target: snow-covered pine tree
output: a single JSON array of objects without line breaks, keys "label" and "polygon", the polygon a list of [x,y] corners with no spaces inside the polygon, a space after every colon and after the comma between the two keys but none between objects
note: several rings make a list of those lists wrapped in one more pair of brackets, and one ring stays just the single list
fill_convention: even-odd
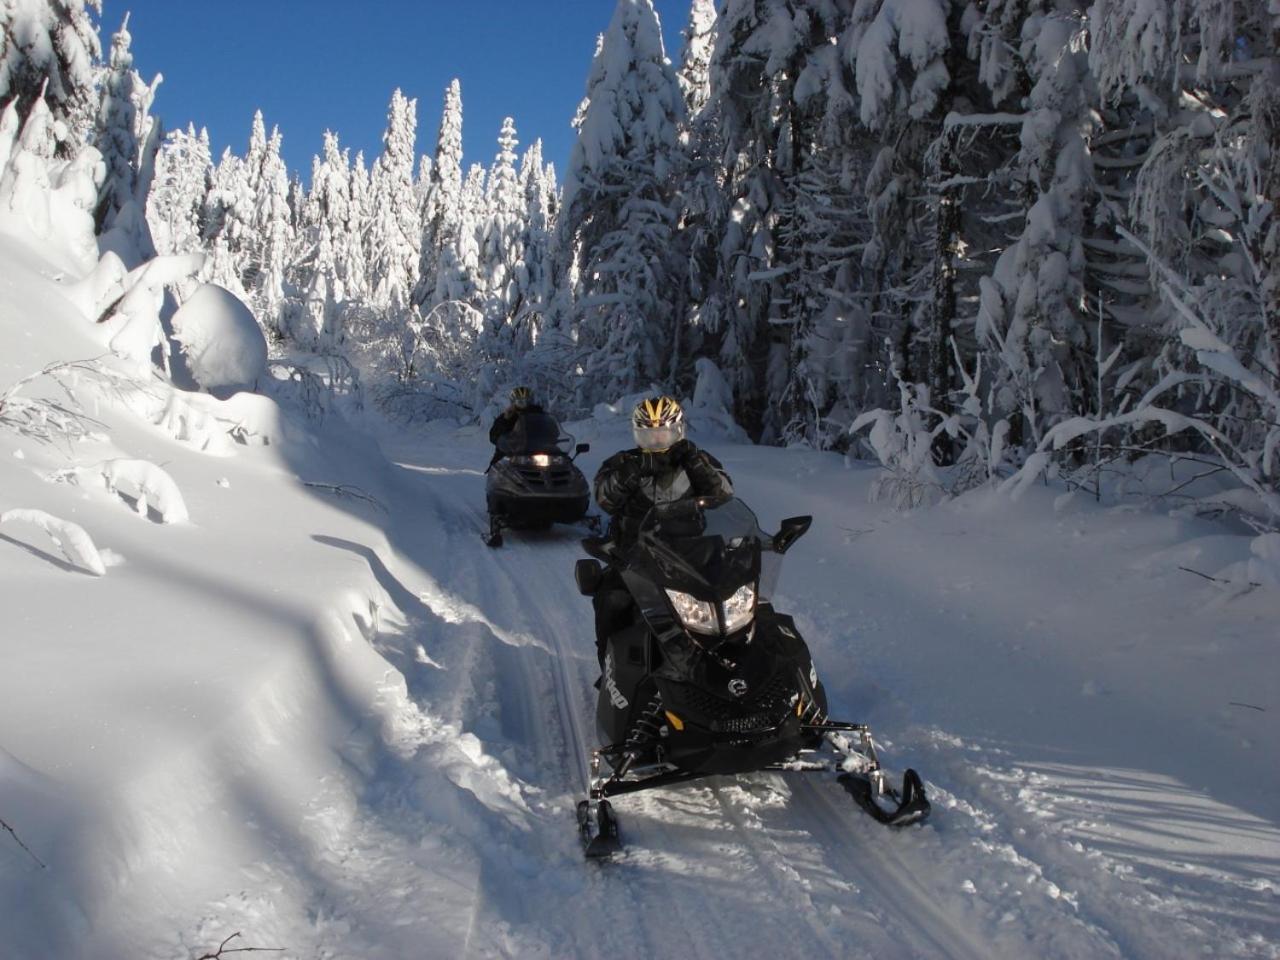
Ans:
[{"label": "snow-covered pine tree", "polygon": [[1073,14],[1032,14],[1024,21],[1020,56],[1032,84],[1021,129],[1020,180],[1026,187],[1031,204],[1021,236],[1002,253],[990,278],[984,279],[976,330],[989,356],[996,389],[993,414],[1016,416],[1024,440],[1034,443],[1057,421],[1089,411],[1094,395],[1094,364],[1085,285],[1085,214],[1093,200],[1092,169],[1086,139],[1092,110],[1083,20],[1078,10]]},{"label": "snow-covered pine tree", "polygon": [[290,253],[294,245],[292,213],[288,200],[289,182],[287,170],[281,154],[282,139],[278,129],[274,127],[261,155],[261,166],[255,179],[257,184],[252,225],[256,249],[254,253],[257,264],[257,283],[253,291],[259,319],[278,336],[285,336],[280,319],[286,293],[284,283]]},{"label": "snow-covered pine tree", "polygon": [[650,0],[619,0],[589,74],[586,103],[566,178],[558,241],[564,251],[564,263],[576,265],[580,285],[573,320],[581,342],[590,351],[579,400],[592,401],[668,380],[668,358],[678,318],[674,301],[679,272],[672,255],[677,216],[674,206],[674,186],[680,167],[679,129],[684,119],[684,102],[676,76],[664,52],[658,18]]},{"label": "snow-covered pine tree", "polygon": [[425,200],[418,284],[414,291],[413,300],[425,317],[430,317],[432,310],[460,285],[455,279],[444,275],[456,269],[458,239],[461,228],[463,183],[462,164],[462,104],[459,80],[454,79],[446,91],[434,158],[430,173],[430,183]]},{"label": "snow-covered pine tree", "polygon": [[527,202],[516,166],[518,141],[513,117],[504,119],[498,138],[499,149],[487,179],[486,216],[481,251],[481,274],[486,295],[484,306],[490,348],[506,355],[513,345],[513,320],[527,294],[528,273],[525,264],[524,234]]},{"label": "snow-covered pine tree", "polygon": [[716,21],[715,0],[692,0],[688,22],[682,34],[683,43],[677,75],[684,97],[687,116],[692,119],[699,114],[710,98],[710,66],[715,43],[715,27]]},{"label": "snow-covered pine tree", "polygon": [[249,299],[244,280],[251,245],[255,198],[249,184],[245,160],[226,148],[214,169],[202,219],[204,223],[204,238],[210,257],[200,275],[201,281],[215,283],[230,290],[243,300]]},{"label": "snow-covered pine tree", "polygon": [[75,156],[89,135],[98,106],[97,65],[101,55],[99,32],[90,12],[101,14],[101,0],[49,0],[37,3],[7,1],[0,5],[0,111],[11,101],[16,103],[19,120],[25,122],[36,99],[43,96],[54,122],[64,125],[64,134],[56,138],[58,155],[65,158]]},{"label": "snow-covered pine tree", "polygon": [[147,197],[154,174],[155,157],[160,145],[160,121],[149,114],[160,77],[148,86],[134,68],[127,13],[119,30],[113,35],[109,64],[103,79],[100,102],[92,139],[104,162],[105,172],[95,209],[95,229],[100,234],[110,234],[105,243],[131,267],[154,255],[155,249],[145,217]]},{"label": "snow-covered pine tree", "polygon": [[335,232],[335,255],[339,273],[343,280],[347,299],[367,299],[371,286],[365,238],[370,220],[370,178],[362,150],[357,152],[350,174],[350,200],[345,230],[341,233]]},{"label": "snow-covered pine tree", "polygon": [[414,190],[414,172],[416,121],[416,100],[409,100],[396,88],[389,105],[387,127],[383,137],[383,152],[375,162],[371,176],[371,202],[366,245],[370,275],[372,303],[378,308],[407,307],[416,284],[419,266],[422,232]]},{"label": "snow-covered pine tree", "polygon": [[203,240],[205,203],[212,181],[213,169],[208,132],[203,128],[197,133],[193,124],[186,129],[174,131],[166,136],[156,160],[156,174],[148,199],[147,216],[158,252],[162,254],[189,253],[202,251],[205,245]]},{"label": "snow-covered pine tree", "polygon": [[553,267],[551,256],[551,243],[557,195],[554,166],[543,163],[542,141],[538,139],[527,149],[522,159],[519,177],[524,206],[524,232],[521,242],[526,281],[523,301],[515,319],[516,326],[515,339],[519,349],[535,344],[552,293]]},{"label": "snow-covered pine tree", "polygon": [[[1090,63],[1097,81],[1108,135],[1120,139],[1127,126],[1146,135],[1128,142],[1127,168],[1136,170],[1125,196],[1108,197],[1104,209],[1123,243],[1142,252],[1149,274],[1141,278],[1159,295],[1142,318],[1123,329],[1125,398],[1137,400],[1128,436],[1114,440],[1123,452],[1160,446],[1176,450],[1187,445],[1218,458],[1266,507],[1271,525],[1280,525],[1280,469],[1273,452],[1280,448],[1280,357],[1277,353],[1276,284],[1275,162],[1280,106],[1276,92],[1280,69],[1277,52],[1280,8],[1196,0],[1170,6],[1143,0],[1098,0],[1092,5]],[[1171,405],[1194,414],[1195,429],[1170,437],[1149,427],[1138,414],[1149,405]]]},{"label": "snow-covered pine tree", "polygon": [[438,301],[454,300],[468,303],[478,311],[485,295],[480,268],[480,249],[488,216],[486,182],[486,169],[481,163],[471,164],[463,184],[461,199],[458,237],[440,272],[437,293]]}]

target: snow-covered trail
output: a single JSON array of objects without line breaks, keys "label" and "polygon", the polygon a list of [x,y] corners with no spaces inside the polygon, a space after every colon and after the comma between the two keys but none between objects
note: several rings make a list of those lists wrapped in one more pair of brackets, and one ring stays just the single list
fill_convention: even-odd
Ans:
[{"label": "snow-covered trail", "polygon": [[[1028,956],[1092,957],[1127,954],[1103,926],[1082,918],[1072,897],[1055,894],[1042,866],[1020,853],[976,842],[988,827],[976,817],[941,810],[941,824],[893,835],[860,816],[836,783],[770,775],[721,780],[619,801],[628,854],[604,868],[582,862],[571,810],[582,789],[585,753],[593,735],[595,661],[588,604],[572,585],[572,563],[581,555],[575,531],[562,527],[545,534],[512,534],[497,551],[481,545],[484,447],[477,443],[406,443],[387,453],[403,465],[406,500],[391,538],[394,550],[434,579],[422,598],[438,617],[398,636],[405,649],[383,651],[395,663],[412,661],[408,687],[425,711],[441,713],[474,736],[537,801],[519,824],[506,823],[488,839],[503,855],[478,873],[474,928],[507,931],[523,952],[538,948],[550,956],[645,955],[723,956],[726,948],[744,956],[788,956],[799,945],[815,956],[1021,957]],[[763,502],[773,491],[744,475],[741,490]],[[506,948],[488,938],[467,944],[477,954]],[[1152,943],[1133,955],[1163,955]],[[838,664],[826,665],[828,677],[843,672]],[[602,449],[583,465],[593,471]],[[767,458],[752,458],[754,474]]]}]

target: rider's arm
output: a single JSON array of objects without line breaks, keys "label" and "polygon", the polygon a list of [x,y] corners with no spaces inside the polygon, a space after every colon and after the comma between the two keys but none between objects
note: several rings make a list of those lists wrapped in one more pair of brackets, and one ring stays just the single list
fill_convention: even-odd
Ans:
[{"label": "rider's arm", "polygon": [[639,466],[635,458],[626,451],[615,455],[606,460],[597,473],[594,482],[595,499],[602,509],[610,515],[619,514],[641,485],[641,476]]},{"label": "rider's arm", "polygon": [[496,444],[500,438],[511,430],[516,418],[514,411],[508,409],[499,414],[491,427],[489,434],[490,443]]},{"label": "rider's arm", "polygon": [[683,461],[684,468],[690,480],[692,490],[696,496],[726,499],[733,496],[733,487],[729,477],[721,463],[708,453],[690,445],[690,449]]}]

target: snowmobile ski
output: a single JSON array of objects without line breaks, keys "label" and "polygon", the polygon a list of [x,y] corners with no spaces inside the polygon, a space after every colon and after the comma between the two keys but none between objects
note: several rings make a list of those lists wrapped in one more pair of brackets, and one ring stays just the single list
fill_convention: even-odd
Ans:
[{"label": "snowmobile ski", "polygon": [[617,820],[613,813],[611,804],[605,799],[581,800],[576,808],[580,833],[583,839],[585,858],[592,860],[605,860],[622,851]]},{"label": "snowmobile ski", "polygon": [[[846,773],[837,778],[861,809],[882,825],[898,828],[925,821],[931,812],[931,806],[925,794],[921,780],[915,769],[907,769],[904,774],[901,792],[887,785],[882,771],[877,769],[868,774],[858,774]],[[881,803],[879,798],[887,798],[891,805],[886,807]]]}]

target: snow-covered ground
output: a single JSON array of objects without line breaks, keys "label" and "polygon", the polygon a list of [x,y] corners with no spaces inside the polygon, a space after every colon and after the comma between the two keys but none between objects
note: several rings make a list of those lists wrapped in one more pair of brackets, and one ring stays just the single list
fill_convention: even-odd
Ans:
[{"label": "snow-covered ground", "polygon": [[[222,401],[78,369],[56,374],[84,407],[83,439],[45,443],[0,422],[0,512],[34,509],[83,528],[95,548],[63,551],[25,514],[0,525],[0,820],[0,955],[18,958],[196,957],[220,945],[279,948],[294,958],[709,956],[720,957],[1280,957],[1280,593],[1263,587],[1240,595],[1179,568],[1211,574],[1247,556],[1249,538],[1215,525],[1033,488],[1018,502],[988,491],[906,516],[867,502],[874,471],[827,454],[752,447],[698,432],[769,527],[786,515],[813,513],[815,528],[790,554],[778,602],[806,632],[838,716],[873,723],[891,766],[922,771],[935,804],[930,824],[893,834],[867,821],[835,783],[768,775],[722,780],[618,801],[628,853],[611,865],[584,864],[572,819],[592,735],[594,660],[589,609],[572,584],[576,531],[510,536],[498,551],[482,546],[484,436],[475,428],[305,421],[257,395]],[[0,391],[51,363],[103,357],[101,334],[62,293],[61,268],[0,237]],[[620,420],[606,416],[571,427],[591,447],[585,470],[627,442]],[[68,399],[50,376],[18,393]]]}]

